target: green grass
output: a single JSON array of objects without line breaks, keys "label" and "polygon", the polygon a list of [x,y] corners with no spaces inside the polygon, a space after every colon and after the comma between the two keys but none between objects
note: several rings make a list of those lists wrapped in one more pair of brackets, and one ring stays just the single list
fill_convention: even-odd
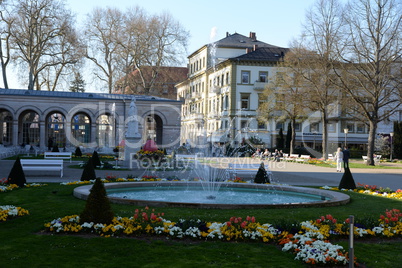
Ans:
[{"label": "green grass", "polygon": [[[131,238],[106,238],[91,236],[63,235],[45,235],[38,233],[44,229],[43,224],[56,218],[68,215],[78,214],[84,209],[85,201],[74,198],[71,193],[76,186],[64,186],[57,184],[50,184],[44,187],[18,189],[0,194],[0,205],[16,205],[29,210],[30,215],[5,222],[0,222],[0,267],[122,267],[126,266],[131,267],[308,267],[298,261],[293,260],[293,255],[282,251],[274,244],[212,241],[208,242],[187,240],[181,241],[164,238],[135,239]],[[341,221],[350,215],[354,215],[357,221],[369,218],[377,219],[387,209],[402,208],[401,201],[347,192],[353,199],[349,204],[337,207],[321,208],[273,209],[244,209],[232,210],[173,208],[156,208],[156,212],[164,212],[167,219],[175,221],[181,218],[198,218],[208,221],[226,221],[233,216],[255,216],[260,223],[281,223],[285,225],[306,220],[311,220],[323,215],[330,214]],[[388,240],[367,243],[356,238],[355,252],[359,262],[371,267],[397,267],[402,261],[402,239]],[[133,216],[136,206],[111,204],[115,214],[121,216]],[[346,241],[340,242],[347,250]]]},{"label": "green grass", "polygon": [[[358,168],[377,169],[401,169],[401,167],[395,166],[388,166],[383,164],[372,166],[361,163],[350,162],[349,165],[350,168]],[[316,163],[313,165],[324,167],[329,167],[333,168],[337,166],[336,165],[335,163]]]}]

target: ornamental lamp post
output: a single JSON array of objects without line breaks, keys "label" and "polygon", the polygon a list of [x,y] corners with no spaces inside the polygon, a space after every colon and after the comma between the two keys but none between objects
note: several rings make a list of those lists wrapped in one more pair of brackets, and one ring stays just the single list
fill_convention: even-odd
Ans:
[{"label": "ornamental lamp post", "polygon": [[390,134],[391,142],[390,140],[391,144],[391,149],[390,156],[390,160],[392,163],[393,149],[393,140],[394,132],[391,132]]},{"label": "ornamental lamp post", "polygon": [[345,148],[347,145],[347,136],[349,129],[348,128],[344,128],[345,138]]}]

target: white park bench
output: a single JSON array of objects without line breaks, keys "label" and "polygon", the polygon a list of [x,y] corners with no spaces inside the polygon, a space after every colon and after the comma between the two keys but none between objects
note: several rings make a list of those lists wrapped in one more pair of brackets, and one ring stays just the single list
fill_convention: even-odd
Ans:
[{"label": "white park bench", "polygon": [[57,159],[58,160],[38,159],[22,159],[20,160],[23,170],[31,171],[35,170],[36,171],[60,171],[60,177],[63,177],[63,160]]},{"label": "white park bench", "polygon": [[47,159],[65,159],[70,160],[70,164],[72,161],[72,152],[45,152],[44,154],[44,158]]},{"label": "white park bench", "polygon": [[286,158],[285,156],[285,161],[296,161],[297,158],[299,158],[299,154],[289,154]]},{"label": "white park bench", "polygon": [[[381,159],[382,155],[376,155],[375,157],[374,155],[374,160],[375,164],[379,164]],[[362,156],[364,163],[367,164],[368,158],[368,156]]]},{"label": "white park bench", "polygon": [[328,154],[328,160],[332,161],[336,160],[335,159],[333,155],[334,154]]},{"label": "white park bench", "polygon": [[307,163],[308,161],[311,157],[310,155],[300,155],[300,157],[296,158],[296,162],[300,162]]},{"label": "white park bench", "polygon": [[[235,177],[248,178],[254,178],[260,166],[260,164],[259,163],[249,164],[235,163],[237,164],[229,164],[228,169],[229,177],[231,178]],[[271,181],[272,173],[265,165],[265,169]]]}]

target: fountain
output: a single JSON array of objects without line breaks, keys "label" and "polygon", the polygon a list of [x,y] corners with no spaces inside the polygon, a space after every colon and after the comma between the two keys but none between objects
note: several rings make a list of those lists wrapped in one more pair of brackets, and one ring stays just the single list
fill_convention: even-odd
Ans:
[{"label": "fountain", "polygon": [[[312,188],[267,184],[243,183],[231,183],[225,182],[227,175],[226,169],[221,169],[195,161],[193,169],[188,178],[195,174],[198,179],[197,181],[169,181],[147,182],[131,182],[109,183],[105,184],[105,188],[112,203],[131,204],[139,206],[166,207],[214,208],[225,209],[232,209],[245,208],[249,209],[258,208],[262,208],[309,207],[335,206],[348,203],[351,198],[347,195],[342,193],[331,191]],[[92,186],[93,185],[86,185],[74,189],[74,196],[82,199],[86,199]]]}]

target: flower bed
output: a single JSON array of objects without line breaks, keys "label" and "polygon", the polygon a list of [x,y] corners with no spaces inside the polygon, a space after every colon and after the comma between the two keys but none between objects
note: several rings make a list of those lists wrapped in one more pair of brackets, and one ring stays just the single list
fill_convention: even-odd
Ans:
[{"label": "flower bed", "polygon": [[[0,192],[4,192],[19,188],[19,186],[15,184],[1,184],[0,182]],[[24,184],[25,187],[38,187],[45,186],[48,184],[33,183],[29,183],[31,184]]]},{"label": "flower bed", "polygon": [[[389,188],[385,188],[379,187],[375,185],[367,185],[358,183],[356,189],[352,190],[344,189],[339,189],[343,191],[351,191],[362,194],[366,194],[387,198],[402,200],[402,189],[398,189],[395,191],[390,190]],[[337,188],[338,187],[323,186],[322,189],[330,190],[340,190]]]},{"label": "flower bed", "polygon": [[20,207],[16,207],[11,205],[3,205],[5,206],[0,206],[0,222],[9,220],[13,218],[20,217],[25,215],[29,215],[29,211]]},{"label": "flower bed", "polygon": [[[348,261],[348,255],[342,246],[330,243],[328,238],[346,238],[349,234],[349,223],[347,219],[340,223],[330,215],[322,216],[314,220],[301,222],[298,226],[293,226],[292,231],[281,229],[268,223],[262,224],[257,222],[255,218],[248,216],[244,219],[240,217],[232,217],[226,222],[206,222],[199,219],[186,220],[182,219],[176,222],[165,219],[163,213],[157,213],[146,208],[142,210],[135,210],[133,217],[114,217],[112,224],[107,225],[98,223],[88,222],[80,224],[79,216],[75,215],[59,218],[45,224],[46,231],[54,233],[84,233],[95,234],[106,237],[115,236],[166,236],[177,239],[189,238],[201,240],[246,241],[252,241],[268,243],[278,243],[284,251],[295,253],[295,259],[309,264],[330,265],[345,265]],[[377,226],[370,228],[359,227],[355,223],[354,230],[355,238],[368,237],[402,237],[402,213],[397,209],[386,210],[385,215],[380,215]]]}]

